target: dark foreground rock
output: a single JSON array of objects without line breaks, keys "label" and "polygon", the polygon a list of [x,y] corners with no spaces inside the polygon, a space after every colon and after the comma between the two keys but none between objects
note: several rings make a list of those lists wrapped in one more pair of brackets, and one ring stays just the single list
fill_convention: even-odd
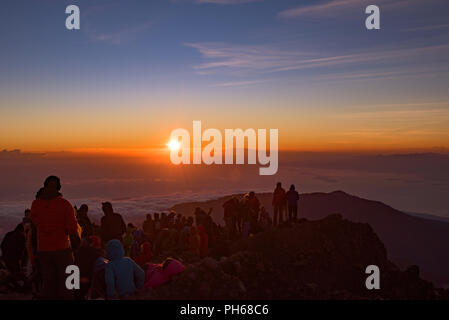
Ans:
[{"label": "dark foreground rock", "polygon": [[[268,230],[249,238],[231,244],[231,254],[217,259],[209,257],[195,263],[189,264],[183,273],[174,277],[170,283],[155,289],[147,290],[132,298],[139,299],[449,299],[448,291],[434,288],[433,284],[420,278],[418,267],[413,266],[404,271],[399,270],[397,266],[388,260],[385,247],[368,224],[356,223],[345,220],[339,215],[331,215],[321,220],[315,221],[303,221],[292,225]],[[380,290],[368,290],[365,285],[366,277],[365,270],[368,265],[377,265],[380,269]]]}]

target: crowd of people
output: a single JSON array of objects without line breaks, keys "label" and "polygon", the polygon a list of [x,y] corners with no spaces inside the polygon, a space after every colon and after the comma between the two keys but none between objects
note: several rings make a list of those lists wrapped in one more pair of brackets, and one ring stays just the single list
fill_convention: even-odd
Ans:
[{"label": "crowd of people", "polygon": [[[103,216],[99,225],[94,224],[89,217],[89,207],[83,203],[78,209],[62,196],[60,179],[53,175],[46,179],[42,188],[38,191],[30,209],[25,210],[23,221],[12,231],[5,235],[1,244],[2,262],[10,274],[4,284],[9,290],[23,292],[32,292],[37,299],[109,299],[120,298],[132,295],[144,288],[154,288],[168,282],[172,276],[184,270],[183,259],[175,259],[171,256],[186,257],[191,260],[200,259],[211,254],[211,248],[218,247],[222,239],[229,241],[247,237],[271,226],[276,226],[297,219],[299,195],[293,184],[287,193],[278,182],[272,198],[273,218],[261,204],[255,193],[250,192],[242,197],[232,197],[223,204],[225,226],[222,227],[214,222],[211,215],[212,209],[207,212],[200,208],[196,208],[192,216],[185,216],[174,211],[148,214],[140,229],[132,223],[126,224],[122,216],[115,212],[110,202],[102,203]],[[69,264],[78,266],[80,273],[80,290],[71,290],[66,287],[66,268]]]}]

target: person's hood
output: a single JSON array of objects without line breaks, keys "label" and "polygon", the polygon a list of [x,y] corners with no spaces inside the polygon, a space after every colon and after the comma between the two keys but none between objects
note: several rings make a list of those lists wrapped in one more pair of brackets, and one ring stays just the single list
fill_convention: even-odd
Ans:
[{"label": "person's hood", "polygon": [[205,234],[205,230],[204,226],[200,224],[199,226],[198,224],[197,230],[198,228],[198,232],[200,235]]},{"label": "person's hood", "polygon": [[134,229],[132,226],[127,226],[126,229],[126,233],[127,235],[131,235],[133,233]]},{"label": "person's hood", "polygon": [[134,229],[133,235],[134,239],[140,239],[143,235],[143,234],[142,230],[136,229],[135,231]]},{"label": "person's hood", "polygon": [[113,239],[108,242],[106,246],[107,256],[110,261],[118,260],[124,257],[124,250],[122,245],[120,241],[115,239]]},{"label": "person's hood", "polygon": [[61,196],[63,195],[59,192],[53,189],[43,188],[39,193],[39,199],[44,200],[50,200]]},{"label": "person's hood", "polygon": [[146,255],[147,256],[152,254],[151,244],[148,242],[144,242],[142,245],[142,251],[143,255]]},{"label": "person's hood", "polygon": [[99,237],[94,235],[90,236],[89,238],[91,242],[92,247],[97,248],[101,248],[101,241]]}]

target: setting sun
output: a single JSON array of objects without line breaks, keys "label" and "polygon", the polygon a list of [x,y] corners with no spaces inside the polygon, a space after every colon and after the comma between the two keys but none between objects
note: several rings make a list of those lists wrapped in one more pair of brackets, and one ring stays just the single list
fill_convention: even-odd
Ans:
[{"label": "setting sun", "polygon": [[176,151],[179,150],[181,145],[179,141],[174,139],[173,139],[167,144],[168,148],[172,151]]}]

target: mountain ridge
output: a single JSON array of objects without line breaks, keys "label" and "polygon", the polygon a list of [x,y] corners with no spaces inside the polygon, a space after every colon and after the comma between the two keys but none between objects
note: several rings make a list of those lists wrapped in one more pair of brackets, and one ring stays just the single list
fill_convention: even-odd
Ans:
[{"label": "mountain ridge", "polygon": [[[331,214],[341,214],[343,218],[354,222],[369,223],[384,243],[392,260],[400,267],[415,264],[421,267],[423,278],[430,280],[441,286],[447,287],[449,283],[449,237],[449,223],[410,215],[379,201],[366,199],[338,190],[329,193],[319,192],[301,194],[299,206],[299,217],[311,220],[319,220]],[[222,224],[223,211],[222,204],[231,197],[241,195],[229,195],[220,198],[201,202],[191,202],[174,205],[171,209],[185,215],[191,215],[196,207],[201,207],[205,209],[213,208],[212,216],[216,222]],[[272,193],[258,193],[257,195],[262,205],[272,214],[271,199]]]}]

